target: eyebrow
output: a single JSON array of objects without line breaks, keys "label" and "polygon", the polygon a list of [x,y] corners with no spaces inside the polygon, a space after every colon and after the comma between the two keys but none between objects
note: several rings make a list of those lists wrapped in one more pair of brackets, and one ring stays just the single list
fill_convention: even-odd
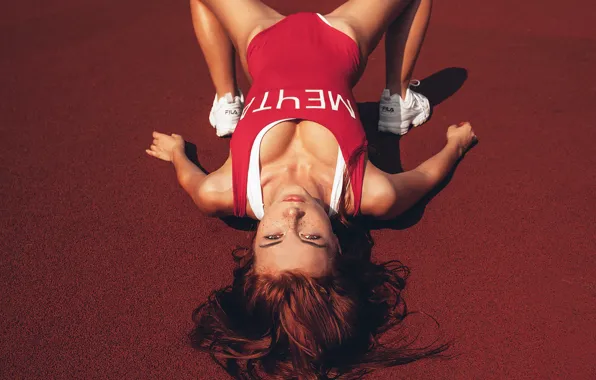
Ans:
[{"label": "eyebrow", "polygon": [[[326,248],[329,246],[326,244],[317,244],[313,242],[305,240],[300,239],[300,240],[302,243],[307,244],[313,246],[317,248]],[[261,248],[266,248],[274,246],[282,243],[283,240],[280,239],[280,240],[274,242],[261,245],[258,246]]]}]

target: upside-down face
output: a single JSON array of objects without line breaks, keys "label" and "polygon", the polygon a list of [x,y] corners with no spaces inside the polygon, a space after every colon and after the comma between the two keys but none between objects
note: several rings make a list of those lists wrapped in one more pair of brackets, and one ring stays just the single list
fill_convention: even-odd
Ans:
[{"label": "upside-down face", "polygon": [[330,273],[334,257],[339,248],[339,243],[333,232],[330,220],[320,201],[314,198],[301,187],[297,186],[285,189],[265,210],[265,214],[258,227],[254,245],[256,270],[260,273],[274,274],[285,271],[297,271],[315,277],[320,277]]}]

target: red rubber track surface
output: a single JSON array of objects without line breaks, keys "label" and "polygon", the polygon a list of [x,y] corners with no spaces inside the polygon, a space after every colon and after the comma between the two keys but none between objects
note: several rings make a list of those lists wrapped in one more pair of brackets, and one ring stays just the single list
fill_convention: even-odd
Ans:
[{"label": "red rubber track surface", "polygon": [[[193,33],[187,1],[92,1],[58,0],[50,2],[14,2],[4,5],[0,17],[0,187],[2,191],[0,225],[0,377],[7,379],[132,379],[224,379],[226,374],[205,355],[192,351],[185,339],[192,311],[213,289],[231,282],[231,247],[247,243],[248,233],[201,215],[178,185],[171,165],[145,155],[153,130],[179,133],[198,146],[198,160],[211,171],[226,159],[229,140],[217,138],[207,119],[214,92]],[[413,270],[405,293],[410,309],[423,311],[439,320],[441,334],[455,341],[452,360],[430,360],[376,372],[373,379],[596,379],[595,200],[596,30],[592,0],[494,1],[435,1],[434,15],[415,74],[438,95],[432,120],[398,141],[387,137],[407,170],[441,149],[448,124],[470,119],[481,141],[461,163],[448,184],[420,209],[419,215],[408,223],[374,230],[374,260],[400,259]],[[360,102],[377,102],[383,86],[383,47],[377,49],[355,94]],[[340,1],[277,2],[268,2],[284,13],[332,10]]]}]

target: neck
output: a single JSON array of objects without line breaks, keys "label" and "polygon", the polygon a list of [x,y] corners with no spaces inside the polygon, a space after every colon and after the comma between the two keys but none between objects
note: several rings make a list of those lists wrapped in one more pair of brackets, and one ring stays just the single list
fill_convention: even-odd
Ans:
[{"label": "neck", "polygon": [[320,200],[323,204],[327,204],[325,186],[308,174],[302,174],[289,170],[282,173],[278,173],[270,178],[266,179],[262,182],[263,196],[263,201],[265,208],[270,205],[281,196],[294,193],[299,194],[305,191],[314,198]]}]

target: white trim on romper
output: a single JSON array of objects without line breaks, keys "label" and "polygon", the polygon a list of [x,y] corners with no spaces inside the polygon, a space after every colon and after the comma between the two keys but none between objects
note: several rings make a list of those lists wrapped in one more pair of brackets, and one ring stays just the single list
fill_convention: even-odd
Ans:
[{"label": "white trim on romper", "polygon": [[316,13],[319,18],[328,25],[332,27],[333,27],[324,16],[318,13]]}]

